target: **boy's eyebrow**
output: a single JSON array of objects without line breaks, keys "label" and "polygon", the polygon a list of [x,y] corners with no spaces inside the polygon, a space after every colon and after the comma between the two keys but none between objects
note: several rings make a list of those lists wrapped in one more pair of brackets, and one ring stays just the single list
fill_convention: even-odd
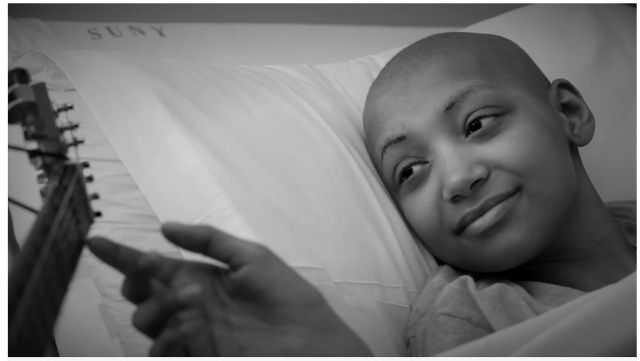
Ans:
[{"label": "boy's eyebrow", "polygon": [[471,85],[464,88],[459,91],[453,96],[451,98],[444,110],[445,114],[452,109],[458,104],[461,102],[473,92],[477,91],[481,88],[480,87],[476,85]]},{"label": "boy's eyebrow", "polygon": [[402,134],[400,135],[392,136],[387,139],[384,143],[384,145],[381,152],[381,164],[384,157],[385,153],[388,148],[389,147],[397,144],[407,140],[407,138],[406,134]]}]

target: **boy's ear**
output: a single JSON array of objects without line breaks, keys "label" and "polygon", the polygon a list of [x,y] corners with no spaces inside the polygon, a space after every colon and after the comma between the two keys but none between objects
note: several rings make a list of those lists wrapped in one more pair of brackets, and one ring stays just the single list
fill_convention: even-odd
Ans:
[{"label": "boy's ear", "polygon": [[568,138],[573,145],[580,147],[587,145],[593,137],[595,130],[595,121],[592,113],[576,87],[567,80],[563,79],[557,79],[553,81],[549,90],[549,95],[552,106],[565,118],[565,132]]}]

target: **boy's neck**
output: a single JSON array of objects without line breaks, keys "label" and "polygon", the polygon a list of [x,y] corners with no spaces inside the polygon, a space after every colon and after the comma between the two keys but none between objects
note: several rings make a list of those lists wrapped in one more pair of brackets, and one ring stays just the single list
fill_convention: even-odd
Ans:
[{"label": "boy's neck", "polygon": [[508,272],[504,277],[516,281],[537,281],[564,286],[585,291],[592,291],[621,280],[636,270],[636,256],[635,247],[629,242],[619,226],[615,221],[591,184],[587,177],[583,185],[581,195],[576,201],[572,214],[567,217],[566,227],[557,236],[553,241],[553,248],[533,261]]}]

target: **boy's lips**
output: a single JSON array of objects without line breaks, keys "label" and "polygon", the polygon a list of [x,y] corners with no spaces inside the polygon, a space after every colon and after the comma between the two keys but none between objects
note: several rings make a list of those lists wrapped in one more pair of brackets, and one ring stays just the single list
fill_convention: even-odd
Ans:
[{"label": "boy's lips", "polygon": [[520,189],[516,187],[516,189],[505,192],[489,198],[484,201],[478,206],[466,212],[459,220],[454,230],[454,234],[459,235],[464,232],[467,235],[474,235],[480,233],[494,224],[504,215],[505,208],[503,202],[511,198],[517,194]]}]

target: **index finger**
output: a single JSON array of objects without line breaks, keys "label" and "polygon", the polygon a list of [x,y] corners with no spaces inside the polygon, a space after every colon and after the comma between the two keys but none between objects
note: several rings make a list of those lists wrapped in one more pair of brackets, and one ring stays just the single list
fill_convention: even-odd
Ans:
[{"label": "index finger", "polygon": [[227,265],[233,270],[237,270],[263,255],[273,256],[268,252],[267,248],[256,243],[241,239],[218,229],[204,225],[189,225],[172,222],[167,222],[162,225],[161,230],[164,236],[172,243],[187,250],[205,255],[215,260],[221,261]]},{"label": "index finger", "polygon": [[136,266],[144,254],[143,252],[134,249],[114,242],[105,238],[99,237],[93,237],[87,241],[89,249],[101,260],[122,273],[125,274],[134,267]]}]

